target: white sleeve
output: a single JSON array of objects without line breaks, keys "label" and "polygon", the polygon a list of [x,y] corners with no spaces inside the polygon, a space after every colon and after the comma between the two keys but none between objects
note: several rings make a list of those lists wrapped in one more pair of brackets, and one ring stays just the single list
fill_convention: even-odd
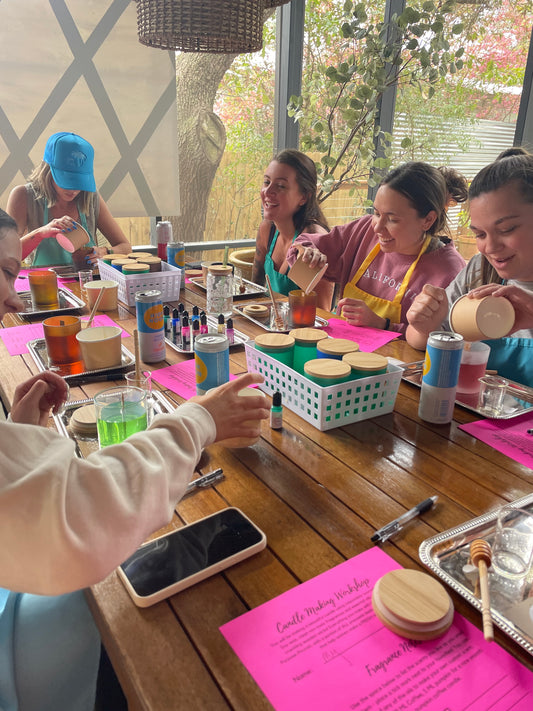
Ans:
[{"label": "white sleeve", "polygon": [[84,460],[76,458],[72,441],[47,428],[0,421],[0,586],[15,591],[43,594],[60,594],[91,585],[101,580],[126,558],[152,533],[171,519],[175,504],[182,496],[205,446],[215,440],[216,426],[209,413],[197,403],[186,403],[170,414],[158,416],[148,431],[133,435],[121,444],[107,447],[92,454]]}]

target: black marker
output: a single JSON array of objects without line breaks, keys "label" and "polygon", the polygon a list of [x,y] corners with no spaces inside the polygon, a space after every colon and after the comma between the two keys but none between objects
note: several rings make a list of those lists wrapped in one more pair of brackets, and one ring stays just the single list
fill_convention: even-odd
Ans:
[{"label": "black marker", "polygon": [[189,351],[191,347],[191,338],[190,331],[189,320],[188,316],[184,315],[182,319],[181,334],[182,343],[181,346],[183,351]]},{"label": "black marker", "polygon": [[172,342],[176,345],[180,345],[181,339],[181,330],[179,313],[178,309],[174,308],[172,312],[172,324],[171,324]]}]

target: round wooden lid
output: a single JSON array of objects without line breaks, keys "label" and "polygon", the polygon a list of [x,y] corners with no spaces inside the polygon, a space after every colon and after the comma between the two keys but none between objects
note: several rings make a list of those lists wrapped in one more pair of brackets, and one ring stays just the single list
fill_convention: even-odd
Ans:
[{"label": "round wooden lid", "polygon": [[453,602],[442,584],[427,574],[419,571],[407,569],[392,570],[377,581],[373,589],[372,602],[375,613],[387,628],[402,636],[413,639],[432,639],[444,633],[450,626],[453,620]]},{"label": "round wooden lid", "polygon": [[258,304],[251,304],[244,306],[243,311],[246,314],[254,318],[266,318],[269,314],[269,309],[266,305]]},{"label": "round wooden lid", "polygon": [[121,266],[128,265],[132,265],[137,263],[136,261],[132,259],[123,258],[119,258],[111,261],[112,266],[113,265]]},{"label": "round wooden lid", "polygon": [[152,258],[152,254],[147,252],[133,252],[126,255],[127,258],[136,260],[138,261],[143,260],[146,258]]},{"label": "round wooden lid", "polygon": [[352,368],[363,371],[367,370],[370,371],[380,370],[388,366],[388,359],[381,355],[375,353],[355,352],[346,354],[343,357],[343,361],[349,364]]},{"label": "round wooden lid", "polygon": [[101,256],[101,260],[108,264],[111,264],[112,260],[119,259],[123,257],[123,255],[111,253]]},{"label": "round wooden lid", "polygon": [[189,278],[192,278],[203,277],[203,273],[201,269],[189,269],[185,270],[185,276]]},{"label": "round wooden lid", "polygon": [[300,328],[292,329],[289,333],[290,336],[294,337],[296,342],[309,345],[314,344],[328,337],[326,333],[318,329],[309,327]]},{"label": "round wooden lid", "polygon": [[150,266],[146,263],[136,262],[132,264],[126,264],[122,265],[123,271],[124,272],[136,274],[134,273],[142,273],[148,271]]},{"label": "round wooden lid", "polygon": [[224,266],[223,264],[213,264],[208,267],[208,273],[209,273],[215,276],[228,276],[233,273],[233,269],[231,265]]},{"label": "round wooden lid", "polygon": [[313,359],[304,364],[304,369],[305,373],[313,377],[325,379],[345,378],[351,374],[351,370],[350,366],[342,361],[335,359],[319,358],[317,359]]},{"label": "round wooden lid", "polygon": [[330,355],[343,356],[348,353],[359,351],[359,345],[355,342],[347,339],[331,338],[322,340],[318,343],[317,347],[320,352]]},{"label": "round wooden lid", "polygon": [[[162,259],[156,256],[152,256],[148,255],[148,256],[142,258],[142,262],[146,264],[160,264],[162,261]],[[200,273],[201,275],[201,270]]]},{"label": "round wooden lid", "polygon": [[91,435],[97,435],[96,414],[94,404],[89,404],[75,410],[72,414],[70,422],[70,427],[76,432],[80,434]]},{"label": "round wooden lid", "polygon": [[255,340],[256,344],[263,348],[267,348],[271,350],[279,350],[289,348],[294,346],[295,340],[293,337],[287,334],[275,333],[259,334]]}]

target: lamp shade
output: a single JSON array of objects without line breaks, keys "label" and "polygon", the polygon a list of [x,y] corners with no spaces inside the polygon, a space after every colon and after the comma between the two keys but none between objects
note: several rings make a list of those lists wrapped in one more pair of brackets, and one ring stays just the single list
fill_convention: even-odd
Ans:
[{"label": "lamp shade", "polygon": [[189,52],[228,53],[245,53],[259,50],[262,46],[264,0],[137,0],[137,21],[139,41],[145,45],[162,49]]}]

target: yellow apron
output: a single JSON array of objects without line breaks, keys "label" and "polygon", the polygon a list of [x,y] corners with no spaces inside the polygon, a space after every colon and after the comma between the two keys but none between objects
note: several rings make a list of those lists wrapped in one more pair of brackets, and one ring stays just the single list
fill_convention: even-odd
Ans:
[{"label": "yellow apron", "polygon": [[354,276],[352,280],[345,285],[343,293],[343,298],[349,298],[362,300],[371,310],[382,318],[389,319],[391,323],[400,323],[401,319],[401,303],[413,272],[419,260],[429,245],[432,237],[428,235],[425,239],[418,255],[407,271],[400,287],[396,294],[395,298],[391,301],[367,293],[357,287],[357,283],[380,251],[380,246],[378,242],[367,256]]}]

